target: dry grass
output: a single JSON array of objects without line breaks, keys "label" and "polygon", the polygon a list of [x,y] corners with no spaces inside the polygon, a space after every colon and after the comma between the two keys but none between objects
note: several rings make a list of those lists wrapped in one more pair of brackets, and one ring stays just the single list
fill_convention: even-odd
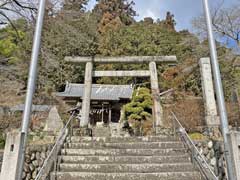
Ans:
[{"label": "dry grass", "polygon": [[0,132],[6,132],[12,129],[15,129],[20,128],[21,124],[21,121],[22,117],[21,113],[17,113],[13,115],[6,115],[1,118],[0,119]]},{"label": "dry grass", "polygon": [[0,106],[7,106],[9,107],[14,106],[20,104],[22,104],[24,101],[24,96],[22,95],[17,95],[22,85],[19,82],[15,81],[11,81],[2,77],[0,77],[1,88],[0,89]]},{"label": "dry grass", "polygon": [[240,124],[240,106],[236,103],[231,103],[227,102],[226,104],[228,116],[229,124],[232,126],[238,126],[239,128]]},{"label": "dry grass", "polygon": [[171,111],[173,111],[175,113],[182,124],[186,129],[188,132],[192,132],[199,131],[199,127],[201,127],[205,126],[204,119],[204,106],[202,100],[196,99],[190,100],[186,99],[182,99],[177,101],[173,104],[168,105],[164,107],[164,119],[166,119],[166,124],[164,124],[168,127],[171,127],[172,123],[172,118]]},{"label": "dry grass", "polygon": [[[205,121],[204,104],[203,100],[201,99],[182,99],[170,104],[164,106],[164,119],[166,119],[166,126],[171,128],[172,124],[172,118],[171,111],[175,112],[178,118],[182,124],[186,129],[189,132],[201,132],[205,129],[206,125]],[[229,122],[230,126],[240,126],[240,108],[237,103],[231,103],[227,102],[226,104]]]}]

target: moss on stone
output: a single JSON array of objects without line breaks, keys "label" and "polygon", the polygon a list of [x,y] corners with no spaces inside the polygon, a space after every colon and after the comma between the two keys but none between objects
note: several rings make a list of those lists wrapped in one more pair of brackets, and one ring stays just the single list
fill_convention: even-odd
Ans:
[{"label": "moss on stone", "polygon": [[190,138],[193,140],[207,140],[208,138],[208,137],[200,133],[196,133],[198,132],[189,134]]}]

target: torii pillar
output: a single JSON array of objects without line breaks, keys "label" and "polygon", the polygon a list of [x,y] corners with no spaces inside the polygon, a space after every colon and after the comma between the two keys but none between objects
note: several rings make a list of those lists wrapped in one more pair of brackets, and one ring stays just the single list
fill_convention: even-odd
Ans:
[{"label": "torii pillar", "polygon": [[82,103],[82,109],[81,114],[80,127],[87,127],[89,122],[90,107],[91,99],[92,83],[92,79],[93,63],[91,62],[87,62],[85,68],[85,74],[84,87],[84,91]]},{"label": "torii pillar", "polygon": [[214,133],[214,136],[220,136],[219,130],[220,126],[220,119],[218,115],[217,108],[217,104],[215,98],[213,80],[211,66],[210,58],[201,58],[199,62],[201,75],[202,85],[203,96],[205,109],[205,121],[208,128],[208,131]]},{"label": "torii pillar", "polygon": [[163,111],[162,107],[160,103],[160,99],[159,95],[160,93],[158,81],[158,76],[156,62],[151,62],[149,63],[150,79],[151,83],[151,87],[153,102],[153,118],[155,121],[155,126],[156,128],[161,127],[163,127]]}]

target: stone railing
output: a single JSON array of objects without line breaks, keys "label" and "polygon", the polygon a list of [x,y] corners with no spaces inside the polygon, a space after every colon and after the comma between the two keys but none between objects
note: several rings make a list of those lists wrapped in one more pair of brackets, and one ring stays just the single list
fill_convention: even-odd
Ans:
[{"label": "stone railing", "polygon": [[205,179],[214,180],[218,180],[218,178],[209,164],[204,156],[196,146],[196,145],[192,139],[190,137],[174,113],[175,112],[172,112],[173,120],[173,129],[175,136],[178,135],[188,150],[192,157],[191,159],[194,164],[198,168],[201,173],[202,177]]}]

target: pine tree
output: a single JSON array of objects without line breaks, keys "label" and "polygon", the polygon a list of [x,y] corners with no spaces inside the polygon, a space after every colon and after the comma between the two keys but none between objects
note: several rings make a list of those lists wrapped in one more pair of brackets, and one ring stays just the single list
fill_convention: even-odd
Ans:
[{"label": "pine tree", "polygon": [[63,7],[60,13],[62,17],[62,18],[73,19],[78,19],[85,11],[86,10],[85,7],[87,4],[89,0],[65,0],[63,6]]},{"label": "pine tree", "polygon": [[165,20],[161,21],[160,24],[164,27],[169,30],[175,31],[176,22],[174,18],[174,16],[175,15],[171,14],[171,12],[167,12],[166,15],[166,16]]},{"label": "pine tree", "polygon": [[85,10],[85,6],[86,6],[89,0],[65,0],[65,4],[64,2],[63,8],[64,10],[77,11],[81,11]]},{"label": "pine tree", "polygon": [[[129,2],[126,0],[97,0],[97,3],[93,11],[99,18],[98,21],[99,21],[99,25],[98,29],[100,33],[101,33],[105,32],[106,28],[105,27],[110,25],[107,24],[116,24],[118,21],[117,26],[121,25],[129,25],[133,23],[134,22],[134,18],[132,17],[136,16],[136,11],[134,11],[133,7],[134,3],[133,1]],[[120,19],[120,23],[119,21]]]}]

